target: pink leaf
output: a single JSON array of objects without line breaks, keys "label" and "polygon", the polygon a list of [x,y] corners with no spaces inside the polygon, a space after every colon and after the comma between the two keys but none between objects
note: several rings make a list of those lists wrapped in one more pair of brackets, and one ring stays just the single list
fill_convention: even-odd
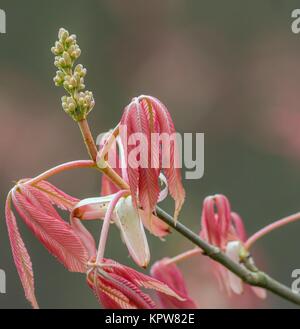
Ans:
[{"label": "pink leaf", "polygon": [[[63,210],[72,211],[74,207],[80,200],[69,195],[64,192],[53,185],[46,181],[41,181],[34,186],[38,188],[39,192],[42,192],[49,201],[54,205],[58,207]],[[88,230],[84,226],[79,219],[75,218],[71,218],[70,220],[72,228],[73,228],[75,233],[78,235],[88,251],[90,258],[96,254],[96,248],[94,239]],[[34,190],[33,188],[32,192],[35,193]],[[57,217],[57,213],[55,211],[56,215]]]},{"label": "pink leaf", "polygon": [[185,300],[181,301],[176,298],[163,294],[158,292],[157,294],[161,303],[164,308],[187,309],[192,309],[197,308],[196,303],[189,297],[184,278],[181,272],[178,267],[174,263],[168,264],[169,258],[164,258],[153,265],[151,269],[151,275],[158,280],[165,283],[172,289],[180,296]]},{"label": "pink leaf", "polygon": [[236,233],[236,234],[242,242],[245,242],[247,239],[247,234],[244,226],[243,221],[239,215],[237,213],[233,212],[231,214],[232,222],[233,222]]},{"label": "pink leaf", "polygon": [[41,242],[48,250],[52,254],[69,270],[75,272],[85,272],[87,263],[89,256],[88,252],[80,238],[75,232],[72,227],[61,218],[46,197],[36,189],[28,186],[22,186],[20,192],[13,193],[13,202],[18,212],[26,224]]},{"label": "pink leaf", "polygon": [[[139,202],[148,217],[151,218],[151,214],[154,210],[159,196],[159,172],[156,168],[152,168],[151,161],[152,156],[151,147],[151,135],[150,124],[147,113],[147,109],[141,105],[136,98],[125,110],[125,112],[121,120],[121,124],[127,126],[127,137],[136,144],[133,145],[123,138],[122,143],[128,145],[128,154],[132,154],[132,150],[139,146],[141,150],[139,153],[139,159],[134,159],[136,163],[132,163],[131,159],[127,159],[127,168],[129,183],[133,198],[133,202],[136,206],[137,202],[136,198],[138,197]],[[134,135],[139,139],[135,141]],[[138,140],[140,144],[137,144]]]},{"label": "pink leaf", "polygon": [[78,218],[70,218],[70,222],[72,227],[74,231],[80,238],[82,243],[85,247],[88,252],[89,256],[89,258],[91,258],[95,256],[97,251],[96,248],[95,240],[91,234],[85,227]]},{"label": "pink leaf", "polygon": [[79,199],[73,197],[67,194],[48,182],[46,181],[40,181],[40,182],[36,184],[36,186],[40,191],[44,192],[44,193],[51,202],[53,204],[57,206],[63,210],[66,210],[71,211],[74,205],[79,202]]},{"label": "pink leaf", "polygon": [[183,301],[185,299],[180,296],[166,284],[154,278],[139,272],[138,272],[131,268],[124,265],[117,264],[120,266],[114,266],[113,269],[113,273],[117,274],[118,275],[140,287],[142,287],[148,289],[152,289],[173,297],[178,299],[179,300]]},{"label": "pink leaf", "polygon": [[143,292],[140,288],[153,289],[182,300],[174,291],[165,284],[151,277],[138,272],[133,269],[108,259],[103,259],[99,267],[94,269],[88,273],[87,279],[88,283],[98,298],[100,303],[105,307],[110,308],[133,308],[146,309],[157,308],[150,296]]},{"label": "pink leaf", "polygon": [[139,209],[139,213],[145,227],[154,235],[160,238],[162,238],[171,233],[170,228],[166,223],[161,220],[156,216],[152,214],[151,219],[148,218],[143,210]]},{"label": "pink leaf", "polygon": [[267,297],[267,293],[265,289],[264,288],[251,286],[252,291],[254,292],[257,297],[261,299],[265,299]]},{"label": "pink leaf", "polygon": [[[164,168],[165,173],[168,181],[169,189],[171,195],[175,201],[175,208],[174,217],[176,221],[180,211],[184,202],[185,198],[185,192],[182,183],[180,170],[178,167],[178,160],[177,145],[173,143],[170,143],[170,168]],[[157,116],[157,120],[159,123],[160,129],[160,133],[166,133],[170,136],[176,133],[172,119],[166,107],[157,99],[153,97],[149,96],[140,96],[146,99],[150,103],[154,110]]]},{"label": "pink leaf", "polygon": [[[95,277],[93,271],[88,277],[88,284],[93,290],[99,302],[104,308],[111,309],[152,309],[156,307],[154,303],[149,296],[144,293],[136,286],[129,281],[113,273],[108,273],[100,270],[98,275]],[[91,280],[91,276],[94,276],[93,280]]]},{"label": "pink leaf", "polygon": [[21,237],[17,226],[16,219],[11,209],[10,202],[10,196],[7,197],[5,209],[6,220],[11,247],[14,260],[26,297],[30,302],[34,308],[38,308],[34,290],[34,277],[32,268],[32,264],[30,258],[23,241]]},{"label": "pink leaf", "polygon": [[124,146],[126,146],[126,149],[124,153],[125,161],[127,168],[128,181],[130,188],[134,205],[137,207],[138,183],[139,185],[139,169],[132,166],[128,163],[128,155],[134,147],[128,143],[128,138],[135,132],[133,127],[132,118],[132,111],[136,111],[135,104],[131,103],[125,108],[120,124],[126,128],[125,130],[121,129],[120,132],[120,137]]}]

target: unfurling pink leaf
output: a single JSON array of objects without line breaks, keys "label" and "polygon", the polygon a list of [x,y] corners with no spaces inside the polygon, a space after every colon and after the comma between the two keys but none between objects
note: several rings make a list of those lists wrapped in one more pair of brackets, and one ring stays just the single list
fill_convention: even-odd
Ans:
[{"label": "unfurling pink leaf", "polygon": [[[34,186],[37,188],[44,194],[46,198],[48,198],[50,202],[58,207],[63,210],[72,211],[74,207],[80,200],[67,194],[53,185],[46,181],[40,181]],[[95,256],[96,252],[96,247],[94,239],[90,233],[78,219],[70,217],[70,223],[76,234],[78,235],[88,251],[90,257]]]},{"label": "unfurling pink leaf", "polygon": [[152,215],[149,221],[149,219],[145,214],[143,210],[140,209],[138,210],[143,223],[146,228],[155,236],[161,238],[163,238],[169,234],[170,234],[170,227],[164,222],[156,216],[152,214]]},{"label": "unfurling pink leaf", "polygon": [[[124,140],[124,137],[121,131],[121,137],[123,144],[127,145],[127,156],[126,154],[127,170],[129,183],[134,205],[138,204],[137,199],[145,212],[146,216],[150,217],[155,208],[159,195],[159,170],[155,168],[152,168],[151,162],[152,158],[151,141],[151,133],[154,133],[148,114],[147,115],[148,110],[138,99],[134,99],[127,107],[125,110],[121,120],[121,125],[126,126],[128,139]],[[133,150],[138,148],[139,146],[139,152],[135,158],[128,158],[128,154],[132,154]],[[136,135],[138,139],[134,139]]]},{"label": "unfurling pink leaf", "polygon": [[57,206],[58,207],[63,210],[71,211],[73,209],[74,205],[78,203],[79,199],[73,197],[67,194],[50,183],[46,181],[40,181],[34,186],[37,188],[50,200],[52,204]]},{"label": "unfurling pink leaf", "polygon": [[8,231],[13,257],[26,297],[31,303],[33,308],[38,308],[38,304],[36,300],[34,288],[34,277],[33,273],[31,260],[23,241],[21,237],[17,226],[16,219],[11,209],[11,200],[9,195],[6,201],[5,212]]},{"label": "unfurling pink leaf", "polygon": [[[241,220],[235,223],[233,219],[230,204],[228,199],[224,195],[218,194],[218,195],[206,197],[203,203],[203,207],[202,216],[201,220],[202,228],[200,235],[212,244],[217,246],[224,250],[225,250],[228,241],[241,240],[244,238],[238,235],[245,232],[242,229],[243,224]],[[238,231],[235,224],[238,224]],[[237,215],[234,215],[235,220],[236,219]]]},{"label": "unfurling pink leaf", "polygon": [[[183,205],[185,198],[185,191],[182,184],[181,173],[179,167],[178,151],[177,149],[176,140],[172,141],[174,142],[170,142],[170,154],[166,155],[169,156],[170,166],[164,169],[167,178],[169,189],[171,195],[175,201],[175,208],[174,219],[177,220],[180,211]],[[166,134],[169,136],[174,136],[176,132],[171,116],[164,104],[157,99],[151,96],[140,96],[147,101],[148,104],[153,110],[156,114],[157,119],[160,129],[160,134]],[[162,157],[166,156],[163,152]],[[162,159],[162,163],[164,162]]]},{"label": "unfurling pink leaf", "polygon": [[[239,215],[236,213],[231,211],[231,207],[228,199],[223,195],[218,195],[206,197],[204,201],[201,221],[202,227],[200,234],[200,236],[212,244],[218,247],[227,254],[227,256],[237,263],[239,263],[240,257],[239,255],[241,250],[246,239],[246,233],[243,222]],[[221,265],[217,263],[213,262],[214,272],[219,282],[221,288],[224,288],[229,295],[232,293],[241,294],[244,289],[241,279]],[[260,288],[251,287],[256,295],[261,298],[265,298],[266,294],[265,290]]]},{"label": "unfurling pink leaf", "polygon": [[48,250],[52,254],[69,270],[75,272],[86,272],[86,264],[89,258],[89,253],[79,237],[71,226],[62,219],[46,196],[37,189],[30,186],[21,185],[18,190],[14,190],[12,197],[15,206],[19,214],[26,224],[41,242]]},{"label": "unfurling pink leaf", "polygon": [[151,277],[138,272],[128,267],[108,259],[103,259],[102,263],[96,268],[90,271],[87,276],[87,281],[89,285],[93,290],[99,301],[104,307],[114,309],[131,309],[135,308],[142,309],[146,309],[157,308],[150,296],[143,292],[140,288],[152,289],[179,299],[182,300],[180,296],[164,283],[161,282]]},{"label": "unfurling pink leaf", "polygon": [[96,296],[99,302],[104,308],[109,309],[152,309],[156,307],[154,303],[149,296],[144,293],[134,285],[130,282],[123,278],[119,277],[114,274],[108,274],[104,271],[98,271],[95,276],[93,272],[88,276],[87,281],[89,285],[92,289]]},{"label": "unfurling pink leaf", "polygon": [[89,257],[90,258],[95,257],[96,253],[97,253],[95,241],[92,235],[85,227],[78,218],[70,218],[70,222],[72,227],[74,231],[80,238],[82,243],[85,247],[88,253]]},{"label": "unfurling pink leaf", "polygon": [[186,286],[183,276],[181,272],[177,266],[173,263],[168,263],[169,258],[164,258],[153,265],[151,269],[151,276],[160,281],[166,284],[177,293],[177,295],[181,296],[184,300],[178,300],[177,298],[157,292],[162,307],[170,309],[192,309],[197,308],[196,304],[189,295]]},{"label": "unfurling pink leaf", "polygon": [[[127,168],[128,180],[134,204],[136,207],[141,206],[150,221],[153,212],[158,201],[160,192],[159,183],[159,175],[163,170],[166,175],[169,191],[175,202],[175,208],[174,217],[176,221],[186,195],[182,183],[180,170],[178,164],[178,158],[174,124],[168,111],[164,105],[154,97],[148,96],[141,96],[134,99],[125,109],[120,123],[120,127],[125,127],[126,131],[120,131],[120,136],[125,150],[125,161]],[[156,143],[155,135],[163,135],[168,137],[169,150],[162,150],[160,142]],[[138,149],[138,153],[136,159],[132,159],[132,154],[136,154]],[[164,161],[166,157],[170,161]],[[167,163],[166,167],[163,163]]]},{"label": "unfurling pink leaf", "polygon": [[234,212],[231,213],[231,217],[237,236],[239,237],[242,242],[246,242],[247,238],[247,234],[244,226],[242,218],[236,213]]}]

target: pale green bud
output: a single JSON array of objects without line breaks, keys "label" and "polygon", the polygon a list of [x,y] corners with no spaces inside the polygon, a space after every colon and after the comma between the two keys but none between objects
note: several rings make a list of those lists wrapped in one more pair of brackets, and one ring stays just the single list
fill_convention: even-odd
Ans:
[{"label": "pale green bud", "polygon": [[92,92],[88,91],[84,91],[86,92],[80,92],[79,95],[79,102],[78,100],[79,105],[83,108],[86,114],[87,114],[91,111],[95,104],[95,103]]},{"label": "pale green bud", "polygon": [[53,78],[53,80],[56,86],[61,86],[63,82],[56,76]]},{"label": "pale green bud", "polygon": [[55,55],[61,55],[63,53],[64,49],[64,47],[62,43],[57,41],[56,40],[55,46],[51,48],[52,53]]},{"label": "pale green bud", "polygon": [[78,81],[82,80],[81,79],[80,75],[76,72],[73,74],[73,77]]},{"label": "pale green bud", "polygon": [[79,79],[78,81],[74,76],[66,75],[68,76],[65,76],[63,85],[66,90],[70,91],[78,87],[80,83]]},{"label": "pale green bud", "polygon": [[55,83],[56,86],[59,86],[63,85],[65,77],[64,73],[62,71],[58,71],[57,70],[56,75],[53,79]]},{"label": "pale green bud", "polygon": [[75,101],[72,97],[63,96],[62,99],[62,106],[65,112],[69,114],[73,114],[77,106],[76,102]]},{"label": "pale green bud", "polygon": [[77,59],[79,58],[81,54],[81,50],[77,44],[74,48],[74,49],[70,54],[73,59]]},{"label": "pale green bud", "polygon": [[57,47],[51,47],[51,51],[54,55],[58,55],[56,48]]},{"label": "pale green bud", "polygon": [[80,75],[80,77],[85,77],[87,73],[87,70],[82,66],[84,65],[78,64],[75,68],[74,72]]},{"label": "pale green bud", "polygon": [[68,45],[68,46],[76,44],[76,38],[77,38],[75,34],[74,34],[70,36],[65,40],[66,45]]},{"label": "pale green bud", "polygon": [[66,29],[62,28],[59,30],[58,37],[59,39],[63,44],[69,36],[69,32]]},{"label": "pale green bud", "polygon": [[57,41],[55,45],[55,46],[59,52],[59,53],[63,53],[64,49],[64,47],[62,43],[58,41]]},{"label": "pale green bud", "polygon": [[61,58],[60,56],[56,56],[55,58],[54,65],[58,68],[60,68],[60,63],[59,62]]},{"label": "pale green bud", "polygon": [[71,57],[72,53],[76,50],[76,47],[73,45],[67,49],[68,52]]},{"label": "pale green bud", "polygon": [[62,67],[66,67],[67,65],[67,64],[64,58],[62,57],[60,57],[58,61],[58,66]]},{"label": "pale green bud", "polygon": [[72,65],[72,60],[68,52],[64,51],[63,54],[63,58],[66,64],[67,67],[68,65],[68,67]]}]

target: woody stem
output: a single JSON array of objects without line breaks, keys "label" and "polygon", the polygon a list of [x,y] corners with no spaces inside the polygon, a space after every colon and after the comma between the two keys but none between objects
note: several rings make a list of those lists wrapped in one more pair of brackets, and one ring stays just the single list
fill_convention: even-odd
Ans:
[{"label": "woody stem", "polygon": [[91,133],[88,123],[86,119],[79,121],[78,124],[83,138],[87,149],[90,156],[93,161],[96,162],[97,156],[97,148]]},{"label": "woody stem", "polygon": [[296,304],[300,305],[300,295],[293,292],[291,289],[272,278],[264,272],[260,271],[253,272],[226,256],[220,249],[210,244],[203,240],[195,233],[179,222],[175,223],[173,217],[157,206],[156,211],[159,218],[174,229],[183,236],[200,248],[201,248],[205,255],[219,263],[235,274],[248,284],[264,288],[285,299]]},{"label": "woody stem", "polygon": [[[218,248],[208,243],[195,233],[179,222],[174,220],[174,218],[159,207],[157,207],[156,212],[159,218],[164,222],[175,229],[179,233],[197,246],[202,249],[203,253],[212,259],[221,264],[239,277],[245,282],[254,286],[262,287],[287,300],[296,304],[300,305],[300,295],[294,293],[291,289],[272,278],[262,271],[251,271],[245,267],[229,258]],[[107,164],[106,169],[100,168],[100,170],[107,174],[112,181],[122,189],[128,189],[128,184],[111,168]],[[87,129],[81,129],[84,139],[92,159],[96,161],[90,148],[94,148],[93,145],[95,145],[94,141],[89,141],[89,136],[91,136],[87,121],[83,124]],[[97,258],[101,259],[101,254]],[[97,167],[99,169],[98,164]]]},{"label": "woody stem", "polygon": [[[91,133],[87,119],[78,122],[86,147],[90,157],[94,162],[95,166],[111,180],[114,184],[122,189],[128,190],[129,188],[128,184],[111,168],[104,158],[97,159],[98,151],[97,153],[97,148]],[[113,132],[112,136],[118,135],[118,125]]]}]

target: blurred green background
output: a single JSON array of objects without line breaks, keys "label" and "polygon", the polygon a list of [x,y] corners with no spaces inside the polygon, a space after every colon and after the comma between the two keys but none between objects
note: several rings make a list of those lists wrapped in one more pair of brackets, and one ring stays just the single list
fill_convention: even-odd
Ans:
[{"label": "blurred green background", "polygon": [[[64,27],[77,35],[82,54],[80,61],[88,68],[87,88],[94,92],[96,106],[90,117],[91,127],[95,136],[116,125],[121,116],[122,110],[132,97],[144,93],[156,96],[167,105],[179,132],[205,132],[205,175],[201,180],[184,182],[187,193],[187,199],[180,220],[198,232],[203,198],[209,194],[223,193],[229,197],[233,209],[243,217],[249,234],[274,220],[299,210],[300,172],[300,114],[299,110],[300,70],[300,36],[291,32],[291,11],[299,6],[299,1],[244,1],[156,0],[148,1],[134,0],[44,1],[32,0],[22,1],[2,0],[0,6],[7,13],[7,35],[0,35],[0,67],[1,77],[0,100],[0,186],[2,198],[0,236],[0,267],[7,273],[7,295],[0,295],[0,308],[28,308],[12,258],[4,218],[4,198],[16,179],[31,177],[59,163],[87,157],[78,129],[61,109],[60,98],[64,92],[54,87],[52,80],[55,70],[50,49],[56,39],[59,27]],[[83,275],[68,273],[37,241],[19,219],[20,228],[31,256],[35,272],[37,297],[42,308],[98,308],[97,302],[87,285]],[[258,263],[276,278],[290,286],[292,269],[300,268],[299,222],[271,234],[257,244]],[[219,294],[216,282],[201,258],[181,266],[187,276],[192,295],[198,299],[201,307],[294,307],[272,295],[262,304],[251,297],[244,302],[235,298],[231,300]],[[95,172],[83,170],[57,176],[52,182],[69,193],[80,198],[99,195],[100,179]],[[190,247],[189,243],[174,232],[164,243],[150,237],[153,261],[167,255],[173,255]],[[132,264],[116,230],[112,229],[107,256],[127,264]],[[89,227],[98,238],[99,223],[90,223]],[[173,203],[167,200],[163,206],[172,212]]]}]

